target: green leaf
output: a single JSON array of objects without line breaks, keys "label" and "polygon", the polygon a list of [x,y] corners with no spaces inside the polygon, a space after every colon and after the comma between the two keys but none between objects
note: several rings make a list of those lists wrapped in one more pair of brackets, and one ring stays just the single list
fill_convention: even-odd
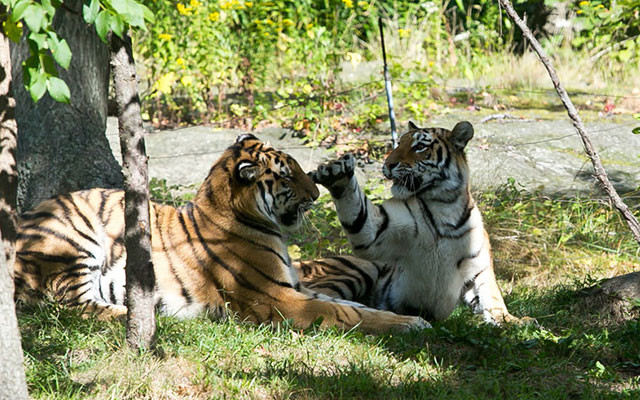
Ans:
[{"label": "green leaf", "polygon": [[40,57],[41,62],[45,72],[49,76],[58,76],[58,71],[55,65],[54,60],[52,57],[47,54],[41,54]]},{"label": "green leaf", "polygon": [[139,5],[142,7],[143,15],[144,19],[149,22],[152,23],[156,22],[155,21],[155,17],[153,13],[146,5],[142,4]]},{"label": "green leaf", "polygon": [[22,28],[18,27],[16,22],[11,19],[6,19],[2,24],[3,30],[6,36],[15,43],[19,43],[22,36]]},{"label": "green leaf", "polygon": [[43,8],[40,4],[34,3],[36,4],[29,4],[26,9],[24,13],[24,20],[27,25],[32,32],[38,32],[45,26],[47,22],[45,12]]},{"label": "green leaf", "polygon": [[98,15],[99,10],[99,0],[91,0],[90,4],[88,5],[83,5],[83,17],[85,21],[86,22],[90,24],[94,23]]},{"label": "green leaf", "polygon": [[104,43],[107,43],[107,35],[109,31],[110,23],[110,15],[107,10],[103,10],[99,12],[99,13],[95,21],[96,30],[99,36]]},{"label": "green leaf", "polygon": [[110,24],[110,28],[118,37],[122,38],[124,30],[125,24],[121,15],[112,15],[111,18]]},{"label": "green leaf", "polygon": [[638,127],[634,127],[636,128],[632,129],[632,133],[636,135],[640,135],[640,126]]},{"label": "green leaf", "polygon": [[44,74],[40,71],[32,71],[36,73],[31,74],[30,84],[28,88],[31,97],[34,103],[41,99],[45,93],[47,89],[47,80]]},{"label": "green leaf", "polygon": [[31,4],[31,0],[20,0],[15,6],[12,10],[11,15],[11,19],[15,22],[17,22],[23,18],[26,8]]},{"label": "green leaf", "polygon": [[126,0],[111,0],[110,3],[112,7],[113,7],[117,14],[124,15],[130,13],[129,4],[130,3]]},{"label": "green leaf", "polygon": [[68,69],[71,61],[72,55],[70,48],[68,44],[64,38],[58,42],[58,45],[56,49],[52,49],[52,54],[57,63],[65,69]]},{"label": "green leaf", "polygon": [[46,14],[53,18],[54,14],[55,16],[56,8],[52,5],[51,0],[41,0],[41,4]]},{"label": "green leaf", "polygon": [[32,32],[29,33],[27,40],[29,46],[33,53],[37,53],[40,49],[46,49],[50,46],[47,42],[47,35],[40,33]]},{"label": "green leaf", "polygon": [[64,103],[69,103],[70,97],[70,91],[66,83],[62,79],[55,77],[50,77],[47,81],[47,88],[49,93],[53,99],[59,102]]},{"label": "green leaf", "polygon": [[465,10],[464,5],[462,0],[456,0],[456,3],[458,7],[461,12],[465,12]]}]

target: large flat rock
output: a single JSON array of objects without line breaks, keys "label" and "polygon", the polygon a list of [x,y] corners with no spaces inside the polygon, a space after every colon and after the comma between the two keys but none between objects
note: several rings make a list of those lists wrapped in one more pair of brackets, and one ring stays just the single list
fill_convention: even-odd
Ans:
[{"label": "large flat rock", "polygon": [[[146,148],[149,159],[149,176],[153,178],[165,179],[169,185],[187,185],[200,184],[206,177],[212,165],[220,156],[225,149],[233,143],[238,135],[245,132],[238,130],[230,130],[216,129],[206,126],[195,126],[184,128],[153,132],[148,134],[145,139]],[[322,149],[313,149],[303,145],[300,139],[293,137],[290,130],[269,128],[253,133],[263,141],[269,143],[277,149],[282,150],[292,155],[300,164],[305,171],[314,170],[318,163],[327,158],[332,153]],[[107,136],[116,158],[121,163],[121,156],[118,138],[117,119],[110,116],[108,120]]]},{"label": "large flat rock", "polygon": [[[515,179],[521,187],[527,190],[539,190],[547,194],[559,194],[592,193],[598,190],[592,175],[592,167],[584,152],[581,140],[563,113],[538,111],[509,113],[521,119],[493,120],[482,122],[487,113],[458,112],[439,117],[419,125],[451,128],[460,120],[468,120],[475,126],[475,135],[467,150],[474,189],[483,190],[504,184],[510,178]],[[213,163],[241,132],[236,130],[224,130],[203,126],[192,127],[149,133],[146,140],[150,177],[166,179],[168,184],[188,185],[202,183]],[[636,189],[640,184],[640,135],[632,135],[631,129],[640,124],[632,118],[619,116],[614,119],[600,119],[594,118],[586,123],[586,127],[612,181],[618,190],[625,192]],[[333,151],[322,149],[313,149],[305,146],[287,130],[270,128],[253,133],[279,149],[287,152],[297,159],[305,171],[314,170],[317,164],[332,157]],[[117,159],[120,159],[116,119],[111,117],[108,121],[107,134]],[[382,178],[380,161],[365,167],[365,176]],[[365,178],[361,170],[358,177]]]}]

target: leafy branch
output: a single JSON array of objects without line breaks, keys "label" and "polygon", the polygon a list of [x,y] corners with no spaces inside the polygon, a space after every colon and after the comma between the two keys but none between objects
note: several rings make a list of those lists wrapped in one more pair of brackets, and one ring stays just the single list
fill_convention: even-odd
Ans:
[{"label": "leafy branch", "polygon": [[[53,99],[59,102],[70,103],[70,91],[66,83],[60,78],[56,64],[66,70],[71,65],[72,53],[67,41],[59,36],[53,28],[53,20],[56,13],[61,9],[67,10],[61,0],[0,0],[0,17],[3,33],[13,42],[18,43],[25,36],[31,54],[23,63],[23,82],[33,101],[37,102],[48,92]],[[83,5],[82,16],[87,23],[95,25],[96,31],[101,40],[106,43],[110,31],[122,38],[124,33],[131,27],[147,30],[145,21],[153,22],[154,18],[153,14],[146,6],[135,0],[92,0],[87,4]],[[24,32],[25,24],[28,29]]]}]

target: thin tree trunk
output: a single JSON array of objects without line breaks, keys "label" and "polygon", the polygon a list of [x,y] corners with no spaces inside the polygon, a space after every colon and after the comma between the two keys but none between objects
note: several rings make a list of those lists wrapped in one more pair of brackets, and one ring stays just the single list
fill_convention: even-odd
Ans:
[{"label": "thin tree trunk", "polygon": [[525,38],[527,39],[545,67],[566,110],[583,143],[584,148],[593,165],[595,176],[606,193],[614,206],[621,214],[627,223],[636,241],[640,244],[640,224],[633,214],[622,200],[611,183],[598,155],[587,134],[586,130],[576,109],[563,86],[561,84],[555,70],[543,49],[528,27],[517,14],[509,0],[499,0],[499,2],[510,17],[522,31]]},{"label": "thin tree trunk", "polygon": [[[0,29],[0,399],[13,399],[20,400],[28,398],[20,335],[15,312],[13,273],[13,264],[15,253],[16,225],[16,208],[17,176],[15,155],[17,132],[17,124],[15,118],[15,101],[12,90],[11,62],[9,40]],[[6,11],[4,6],[0,6],[0,14]]]},{"label": "thin tree trunk", "polygon": [[147,173],[148,160],[145,149],[144,134],[140,111],[140,102],[137,90],[137,82],[131,44],[131,38],[126,33],[122,40],[113,34],[111,38],[111,65],[113,69],[118,116],[120,141],[123,163],[123,172],[125,180],[125,245],[127,254],[126,271],[126,284],[128,312],[127,317],[127,342],[133,349],[152,348],[155,336],[154,291],[155,279],[151,256],[149,209],[149,193]]}]

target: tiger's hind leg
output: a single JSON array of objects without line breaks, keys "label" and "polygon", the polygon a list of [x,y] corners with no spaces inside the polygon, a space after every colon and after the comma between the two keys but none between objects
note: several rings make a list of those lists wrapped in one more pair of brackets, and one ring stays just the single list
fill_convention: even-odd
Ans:
[{"label": "tiger's hind leg", "polygon": [[126,318],[127,309],[124,303],[124,270],[121,274],[102,275],[100,267],[91,264],[91,259],[84,263],[79,263],[51,273],[44,278],[44,292],[62,305],[80,310],[82,317],[87,318],[93,316],[100,320],[121,319]]},{"label": "tiger's hind leg", "polygon": [[333,298],[358,302],[369,306],[376,307],[378,290],[391,275],[391,267],[351,256],[336,256],[318,260],[298,262],[294,264],[301,281],[305,287],[315,292],[323,294]]}]

